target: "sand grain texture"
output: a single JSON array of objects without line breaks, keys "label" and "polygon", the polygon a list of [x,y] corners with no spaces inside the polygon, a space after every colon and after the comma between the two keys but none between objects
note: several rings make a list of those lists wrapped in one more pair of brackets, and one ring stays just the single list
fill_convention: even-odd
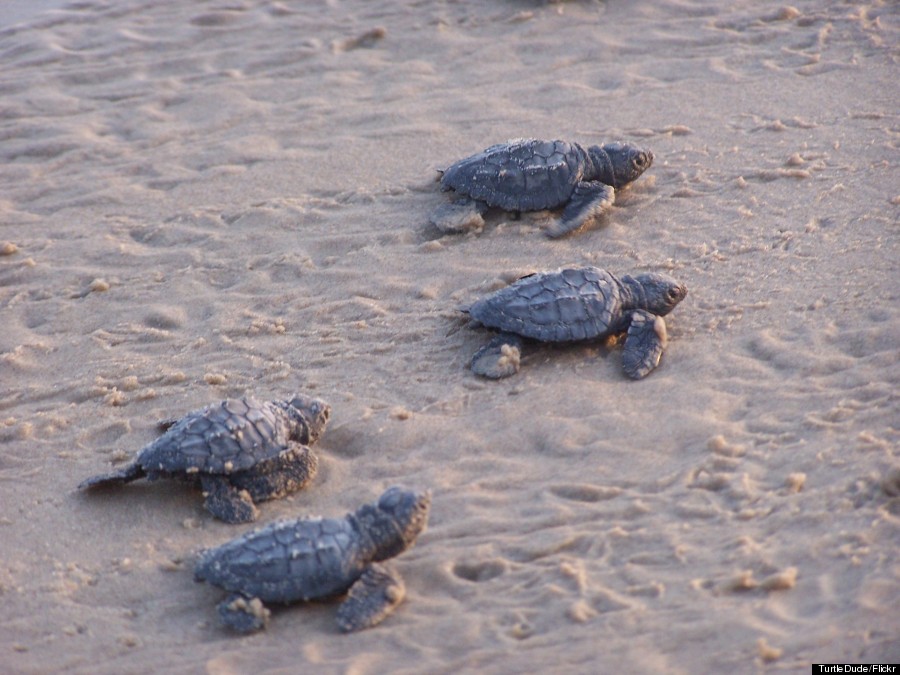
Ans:
[{"label": "sand grain texture", "polygon": [[[303,672],[404,673],[808,671],[811,661],[900,661],[898,392],[900,388],[900,184],[898,180],[900,13],[897,3],[797,0],[790,6],[699,0],[609,2],[188,2],[116,0],[10,17],[0,26],[0,519],[0,661],[13,672]],[[320,474],[308,490],[261,507],[261,519],[344,513],[396,482],[434,490],[430,529],[395,563],[406,579],[408,600],[378,628],[349,636],[338,634],[332,603],[276,611],[266,633],[238,639],[215,624],[218,591],[191,581],[193,554],[245,531],[213,521],[196,491],[173,483],[139,484],[90,496],[74,491],[79,481],[127,459],[152,438],[154,421],[245,392],[273,399],[297,389],[316,393],[334,406],[333,424],[319,445]],[[519,375],[501,382],[480,382],[466,368],[487,334],[462,327],[454,309],[524,273],[565,264],[598,264],[615,273],[662,270],[686,282],[691,294],[667,319],[670,343],[658,372],[637,383],[621,375],[621,350],[594,345],[526,350]],[[646,144],[657,156],[653,168],[618,198],[610,216],[576,236],[550,242],[540,234],[551,214],[489,215],[482,233],[444,237],[428,225],[428,212],[442,201],[435,170],[496,142],[526,135],[590,143],[621,139]]]}]

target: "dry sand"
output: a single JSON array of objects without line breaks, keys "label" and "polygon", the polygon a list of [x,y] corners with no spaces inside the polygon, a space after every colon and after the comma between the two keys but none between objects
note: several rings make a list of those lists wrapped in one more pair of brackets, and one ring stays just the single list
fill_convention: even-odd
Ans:
[{"label": "dry sand", "polygon": [[[0,36],[0,537],[0,671],[32,673],[261,672],[808,672],[811,661],[900,661],[900,404],[900,185],[898,180],[900,9],[891,1],[794,0],[792,7],[746,0],[642,0],[548,4],[522,1],[316,2],[108,0],[6,18]],[[321,474],[307,491],[261,506],[261,522],[313,513],[339,515],[396,483],[433,489],[431,528],[396,563],[408,584],[408,600],[378,628],[345,637],[336,631],[333,602],[277,611],[266,633],[237,638],[216,625],[219,591],[191,581],[193,554],[249,529],[213,521],[196,490],[164,481],[88,496],[74,490],[80,480],[128,458],[154,436],[153,421],[246,392],[273,399],[296,390],[315,392],[334,405],[333,425],[320,444]],[[455,308],[527,271],[569,264],[597,264],[617,273],[663,270],[687,283],[691,293],[667,320],[671,344],[658,371],[639,383],[623,377],[620,350],[591,345],[529,351],[518,376],[499,382],[479,381],[466,363],[487,335],[461,326]],[[435,170],[495,142],[521,136],[644,143],[657,161],[599,224],[558,242],[540,235],[551,214],[491,215],[482,233],[441,237],[426,217],[441,200]]]}]

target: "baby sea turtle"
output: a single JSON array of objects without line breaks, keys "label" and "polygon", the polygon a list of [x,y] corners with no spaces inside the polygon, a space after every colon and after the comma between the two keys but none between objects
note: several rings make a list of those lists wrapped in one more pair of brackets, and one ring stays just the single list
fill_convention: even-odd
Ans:
[{"label": "baby sea turtle", "polygon": [[133,462],[121,470],[87,479],[78,488],[90,488],[126,483],[144,477],[153,480],[162,477],[186,478],[200,483],[205,499],[204,505],[214,516],[230,524],[254,521],[258,514],[255,502],[282,497],[305,486],[316,474],[319,462],[308,446],[316,441],[324,431],[330,415],[330,406],[321,400],[298,394],[287,400],[266,402],[251,397],[227,400],[190,412],[179,420],[160,422],[159,427],[166,432],[141,450]]},{"label": "baby sea turtle", "polygon": [[615,199],[615,192],[635,180],[653,163],[653,152],[620,142],[584,148],[578,144],[559,140],[520,139],[492,146],[449,167],[441,177],[442,190],[453,190],[462,198],[440,207],[432,213],[430,221],[443,232],[459,232],[482,227],[484,223],[482,216],[490,206],[516,212],[549,209],[565,206],[561,219],[545,230],[548,237],[558,237],[578,229],[591,219],[600,215],[612,205]]},{"label": "baby sea turtle", "polygon": [[588,266],[532,274],[519,279],[509,286],[475,302],[467,310],[471,317],[485,326],[503,331],[475,354],[472,360],[472,369],[476,374],[493,379],[506,377],[518,371],[522,341],[520,336],[544,342],[562,343],[598,339],[627,332],[624,346],[623,367],[627,375],[635,379],[643,378],[656,368],[666,345],[666,331],[663,319],[687,294],[686,286],[668,276],[654,273],[617,277],[600,268]]},{"label": "baby sea turtle", "polygon": [[201,553],[195,569],[195,580],[208,582],[231,593],[217,607],[222,623],[239,632],[246,633],[266,628],[270,612],[263,603],[285,604],[329,597],[349,593],[338,609],[337,622],[342,631],[348,632],[374,626],[385,618],[404,599],[405,587],[401,577],[392,569],[378,563],[395,556],[412,546],[427,524],[431,498],[429,491],[420,493],[392,486],[374,504],[367,504],[341,518],[310,518],[277,522]]}]

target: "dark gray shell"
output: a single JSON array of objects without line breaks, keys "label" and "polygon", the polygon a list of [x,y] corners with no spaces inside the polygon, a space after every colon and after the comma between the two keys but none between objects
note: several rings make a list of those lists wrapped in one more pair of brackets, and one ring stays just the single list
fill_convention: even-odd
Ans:
[{"label": "dark gray shell", "polygon": [[505,144],[494,145],[479,153],[455,163],[446,170],[441,179],[442,189],[452,189],[473,199],[482,201],[491,206],[513,211],[529,211],[555,208],[568,202],[576,185],[584,175],[587,154],[580,145],[563,141],[545,141],[533,139],[525,139]]},{"label": "dark gray shell", "polygon": [[520,279],[509,286],[475,302],[469,309],[469,314],[485,326],[546,342],[566,342],[597,338],[618,332],[621,328],[623,305],[623,290],[618,280],[606,271],[594,266],[534,274]]},{"label": "dark gray shell", "polygon": [[291,438],[291,421],[286,410],[272,403],[248,397],[243,399],[230,399],[187,414],[140,452],[135,461],[149,474],[160,473],[195,473],[224,474],[247,470],[262,461],[277,456],[288,448]]},{"label": "dark gray shell", "polygon": [[227,590],[258,598],[264,602],[288,603],[326,597],[344,592],[357,580],[371,559],[360,551],[361,537],[348,519],[310,519],[291,522],[278,522],[203,553],[194,572],[197,581],[206,581]]}]

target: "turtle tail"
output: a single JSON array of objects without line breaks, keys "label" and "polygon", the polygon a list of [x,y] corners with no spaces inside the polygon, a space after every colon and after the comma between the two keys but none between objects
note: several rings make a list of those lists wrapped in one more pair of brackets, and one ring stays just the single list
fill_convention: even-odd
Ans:
[{"label": "turtle tail", "polygon": [[145,471],[140,464],[134,463],[118,471],[91,477],[83,481],[78,485],[78,489],[88,489],[123,484],[136,480],[146,475]]}]

